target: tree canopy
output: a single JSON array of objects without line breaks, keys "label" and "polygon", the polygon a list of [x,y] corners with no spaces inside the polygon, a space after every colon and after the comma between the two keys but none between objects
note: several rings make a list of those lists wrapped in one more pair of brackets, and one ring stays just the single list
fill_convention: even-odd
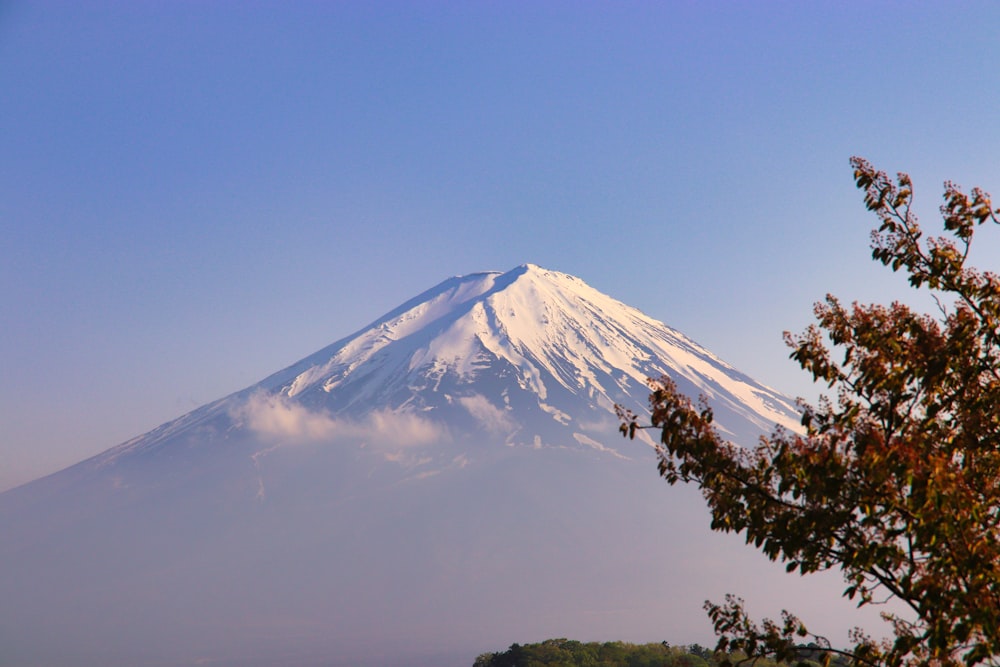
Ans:
[{"label": "tree canopy", "polygon": [[[689,647],[672,647],[665,643],[636,644],[621,642],[585,642],[563,639],[550,639],[534,644],[513,644],[507,651],[482,654],[475,660],[474,667],[540,667],[544,666],[563,667],[711,667],[716,667],[713,655],[696,644]],[[778,667],[772,664],[765,667]]]},{"label": "tree canopy", "polygon": [[[712,413],[704,399],[695,404],[667,378],[651,381],[650,424],[640,426],[636,414],[620,409],[623,434],[634,437],[637,428],[659,429],[658,471],[671,484],[688,481],[699,486],[711,511],[713,530],[738,533],[769,557],[803,573],[839,568],[847,584],[844,595],[864,605],[896,600],[905,612],[883,612],[890,638],[877,641],[858,629],[851,635],[853,646],[843,651],[854,663],[882,667],[975,665],[1000,663],[1000,278],[968,264],[974,234],[983,224],[1000,222],[1000,209],[993,208],[989,195],[977,188],[967,194],[951,182],[945,183],[941,210],[945,235],[926,238],[913,212],[912,180],[902,172],[894,179],[860,158],[851,158],[854,180],[880,224],[872,233],[872,258],[895,272],[904,272],[915,289],[931,291],[938,311],[922,314],[901,303],[846,306],[831,295],[815,306],[816,322],[800,335],[784,334],[793,360],[834,393],[814,406],[801,401],[803,432],[777,430],[749,450],[725,441],[713,426]],[[786,611],[780,621],[752,622],[739,598],[729,597],[721,604],[705,602],[722,649],[794,660],[798,643],[813,635],[797,617]]]}]

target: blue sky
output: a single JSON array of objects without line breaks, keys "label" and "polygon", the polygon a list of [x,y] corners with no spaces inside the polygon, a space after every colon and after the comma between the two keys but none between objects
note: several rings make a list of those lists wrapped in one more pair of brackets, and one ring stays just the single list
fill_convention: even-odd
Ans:
[{"label": "blue sky", "polygon": [[[885,170],[911,172],[924,225],[934,230],[942,180],[1000,191],[999,6],[993,3],[811,2],[384,2],[6,2],[0,12],[0,489],[24,482],[93,455],[202,404],[242,388],[351,332],[447,276],[533,263],[569,273],[681,330],[749,374],[789,394],[811,396],[815,391],[787,357],[780,332],[808,325],[812,303],[831,291],[849,302],[908,298],[904,280],[871,263],[867,243],[872,222],[852,185],[848,157],[863,154]],[[1000,252],[995,237],[979,255],[987,266]]]}]

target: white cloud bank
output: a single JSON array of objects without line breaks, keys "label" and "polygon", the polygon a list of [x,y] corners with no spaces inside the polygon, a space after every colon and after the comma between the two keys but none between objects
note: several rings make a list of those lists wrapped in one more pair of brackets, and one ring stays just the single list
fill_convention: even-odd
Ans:
[{"label": "white cloud bank", "polygon": [[236,421],[260,437],[283,445],[321,443],[351,439],[370,446],[394,448],[428,445],[451,439],[447,429],[442,425],[412,413],[399,413],[388,410],[374,411],[359,421],[334,417],[324,411],[313,411],[283,396],[258,393],[230,412]]},{"label": "white cloud bank", "polygon": [[506,410],[496,407],[484,396],[476,394],[471,396],[462,397],[458,399],[459,404],[475,418],[483,428],[492,433],[511,434],[520,427],[511,417]]}]

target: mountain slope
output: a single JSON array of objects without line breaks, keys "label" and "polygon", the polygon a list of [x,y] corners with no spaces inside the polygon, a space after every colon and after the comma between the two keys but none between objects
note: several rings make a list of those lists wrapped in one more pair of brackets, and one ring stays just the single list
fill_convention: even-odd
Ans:
[{"label": "mountain slope", "polygon": [[[413,664],[421,655],[440,664],[468,664],[477,652],[545,636],[655,640],[671,618],[688,634],[671,641],[707,641],[699,602],[727,581],[727,574],[706,574],[714,544],[698,494],[658,484],[651,448],[619,438],[611,406],[617,401],[641,411],[646,401],[645,377],[670,374],[686,392],[709,397],[721,429],[743,443],[778,424],[794,427],[797,417],[789,400],[745,376],[678,332],[566,275],[527,264],[506,273],[483,273],[446,280],[354,334],[249,387],[52,476],[0,495],[0,570],[7,575],[0,585],[0,645],[9,648],[10,664]],[[764,564],[742,558],[739,570],[769,572]],[[684,573],[685,585],[670,583],[663,569]],[[752,586],[773,580],[762,573]]]},{"label": "mountain slope", "polygon": [[[96,458],[94,465],[105,465],[124,454],[153,448],[200,425],[213,424],[215,434],[241,429],[288,440],[319,438],[379,427],[401,440],[438,437],[441,425],[490,432],[515,445],[565,445],[577,440],[606,442],[615,402],[644,408],[647,394],[645,378],[669,374],[691,395],[705,394],[715,407],[719,427],[738,441],[750,442],[777,424],[795,428],[798,420],[793,402],[742,374],[682,334],[597,291],[576,278],[528,264],[506,273],[483,273],[449,279],[394,310],[362,330],[232,396],[209,405]],[[363,423],[374,414],[379,424]]]}]

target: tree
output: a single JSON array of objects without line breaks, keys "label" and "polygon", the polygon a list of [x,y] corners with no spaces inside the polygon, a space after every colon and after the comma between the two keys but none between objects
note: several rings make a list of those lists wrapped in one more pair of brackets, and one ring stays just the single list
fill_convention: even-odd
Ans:
[{"label": "tree", "polygon": [[893,599],[907,608],[904,614],[883,613],[893,638],[876,642],[858,629],[852,635],[853,648],[837,652],[786,611],[780,621],[751,622],[738,598],[705,605],[719,638],[719,649],[791,661],[804,637],[814,637],[827,656],[841,652],[854,663],[881,667],[974,665],[1000,663],[1000,278],[967,265],[974,232],[987,222],[1000,223],[1000,211],[978,187],[967,194],[948,181],[941,210],[946,237],[925,238],[912,210],[913,190],[910,178],[902,172],[893,180],[861,158],[851,158],[855,182],[880,224],[872,234],[872,258],[895,271],[905,271],[913,288],[930,291],[939,307],[937,313],[921,314],[900,303],[844,307],[833,295],[815,306],[816,323],[799,336],[784,334],[793,359],[836,394],[812,406],[801,401],[803,434],[777,430],[750,450],[726,442],[713,427],[712,412],[703,398],[695,405],[667,378],[651,382],[650,423],[640,427],[635,414],[619,408],[623,434],[634,437],[637,428],[659,429],[658,471],[670,483],[697,483],[711,511],[713,530],[738,533],[769,557],[803,573],[840,568],[847,585],[844,595],[866,606]]},{"label": "tree", "polygon": [[540,643],[521,645],[513,644],[507,652],[482,654],[475,660],[474,667],[659,667],[706,667],[707,663],[698,657],[659,643],[639,645],[621,642],[587,643],[560,638],[546,640]]}]

